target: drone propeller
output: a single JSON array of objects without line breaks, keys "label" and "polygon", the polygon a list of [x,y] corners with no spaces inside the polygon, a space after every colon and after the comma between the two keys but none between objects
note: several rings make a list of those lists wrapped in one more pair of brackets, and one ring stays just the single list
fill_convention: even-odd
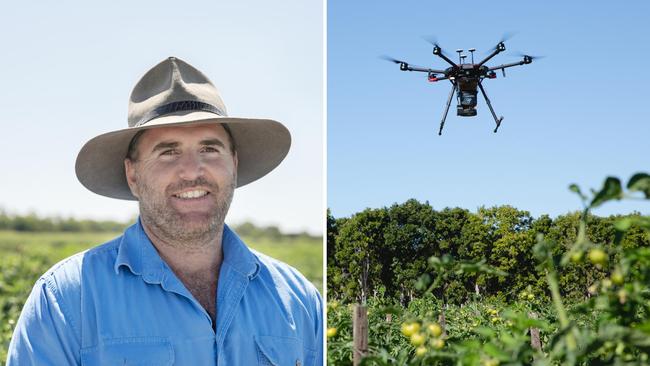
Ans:
[{"label": "drone propeller", "polygon": [[487,54],[491,53],[502,47],[503,47],[502,44],[512,38],[516,33],[517,32],[509,31],[504,33],[498,43],[493,47],[484,53]]},{"label": "drone propeller", "polygon": [[422,36],[423,39],[429,43],[434,46],[440,47],[439,43],[438,45],[437,37],[431,35],[429,36]]},{"label": "drone propeller", "polygon": [[398,64],[403,64],[401,63],[408,64],[406,61],[399,60],[389,56],[385,55],[382,55],[378,57],[384,60]]},{"label": "drone propeller", "polygon": [[526,54],[524,54],[520,52],[517,53],[513,55],[515,56],[522,57],[525,64],[529,64],[532,63],[533,60],[544,58],[546,56],[534,56]]},{"label": "drone propeller", "polygon": [[499,42],[499,43],[504,42],[509,40],[517,34],[517,32],[511,31],[506,31],[502,36]]},{"label": "drone propeller", "polygon": [[438,49],[439,53],[448,57],[449,56],[442,48],[438,42],[436,37],[432,35],[428,36],[424,36],[422,37],[425,41],[429,43],[433,46]]},{"label": "drone propeller", "polygon": [[536,56],[525,54],[521,52],[518,52],[513,55],[513,56],[527,58],[531,60],[531,61],[533,60],[545,58],[547,56]]},{"label": "drone propeller", "polygon": [[413,65],[405,61],[396,59],[392,57],[385,55],[380,55],[379,58],[387,61],[395,63],[400,65],[400,70],[405,71],[409,70],[412,71],[412,68],[419,69],[429,69],[415,65]]}]

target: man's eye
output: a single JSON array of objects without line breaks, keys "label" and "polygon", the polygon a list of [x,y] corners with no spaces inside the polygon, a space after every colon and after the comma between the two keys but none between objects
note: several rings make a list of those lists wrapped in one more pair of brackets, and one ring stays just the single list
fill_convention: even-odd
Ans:
[{"label": "man's eye", "polygon": [[162,151],[161,155],[168,155],[166,156],[176,155],[178,152],[176,150],[172,149],[170,149]]},{"label": "man's eye", "polygon": [[201,149],[201,152],[206,152],[210,153],[215,152],[219,152],[220,150],[214,147],[210,146],[206,146]]}]

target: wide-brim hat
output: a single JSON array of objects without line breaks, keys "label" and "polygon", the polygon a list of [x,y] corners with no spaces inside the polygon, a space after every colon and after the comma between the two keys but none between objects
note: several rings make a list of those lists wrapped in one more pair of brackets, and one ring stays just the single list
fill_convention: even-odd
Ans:
[{"label": "wide-brim hat", "polygon": [[148,71],[136,85],[131,93],[128,110],[128,128],[102,134],[89,140],[82,148],[77,157],[75,169],[79,181],[92,192],[109,197],[121,199],[136,200],[129,189],[125,175],[124,160],[127,154],[130,142],[139,131],[151,128],[212,123],[224,124],[234,140],[238,159],[237,180],[236,187],[241,187],[262,177],[277,167],[287,154],[291,143],[291,137],[287,128],[279,122],[268,119],[241,118],[229,117],[218,91],[207,77],[197,69],[176,57],[169,57]]}]

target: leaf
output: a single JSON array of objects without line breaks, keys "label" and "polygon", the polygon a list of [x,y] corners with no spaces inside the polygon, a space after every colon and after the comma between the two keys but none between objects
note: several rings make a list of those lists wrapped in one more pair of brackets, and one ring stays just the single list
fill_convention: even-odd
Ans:
[{"label": "leaf", "polygon": [[631,191],[639,191],[644,193],[646,199],[650,199],[650,175],[643,173],[637,173],[628,181],[627,188]]},{"label": "leaf", "polygon": [[625,231],[629,230],[631,226],[637,226],[641,228],[646,230],[650,230],[650,217],[640,216],[632,216],[628,217],[624,217],[614,222],[614,226],[616,230],[621,231]]},{"label": "leaf", "polygon": [[587,199],[587,198],[581,191],[578,185],[576,184],[571,184],[568,189],[577,194],[578,194],[581,199],[581,200],[586,201]]},{"label": "leaf", "polygon": [[624,218],[616,221],[614,224],[615,229],[619,231],[626,231],[631,227],[633,222],[632,218],[628,217]]},{"label": "leaf", "polygon": [[403,313],[403,309],[402,307],[392,306],[386,306],[379,309],[379,311],[380,314],[391,314],[399,316]]},{"label": "leaf", "polygon": [[495,331],[488,327],[482,326],[481,326],[474,328],[472,331],[482,336],[487,338],[491,338],[495,336]]},{"label": "leaf", "polygon": [[619,200],[622,198],[623,194],[621,183],[619,179],[615,177],[607,177],[601,190],[597,192],[590,205],[591,209],[597,207],[607,201],[615,199]]},{"label": "leaf", "polygon": [[499,337],[502,342],[507,346],[515,348],[514,347],[518,346],[517,339],[508,333],[504,331],[500,333]]},{"label": "leaf", "polygon": [[425,273],[419,277],[415,284],[416,289],[421,291],[426,289],[432,281],[431,276],[427,273]]},{"label": "leaf", "polygon": [[430,267],[434,267],[436,268],[440,266],[441,264],[440,258],[433,256],[432,256],[428,258],[428,264]]},{"label": "leaf", "polygon": [[506,361],[510,360],[510,358],[509,354],[505,351],[499,348],[495,345],[491,343],[486,343],[483,347],[483,349],[488,355],[498,359],[501,361]]}]

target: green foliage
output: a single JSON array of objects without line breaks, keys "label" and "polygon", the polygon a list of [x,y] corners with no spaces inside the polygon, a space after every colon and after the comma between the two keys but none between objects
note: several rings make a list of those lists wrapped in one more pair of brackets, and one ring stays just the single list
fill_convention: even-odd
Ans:
[{"label": "green foliage", "polygon": [[[406,309],[381,297],[368,299],[369,341],[370,354],[361,365],[430,365],[434,364],[447,365],[482,365],[484,361],[495,358],[504,362],[515,356],[532,360],[534,352],[527,337],[527,330],[532,327],[540,329],[542,333],[541,341],[547,344],[554,329],[551,325],[555,320],[552,309],[546,304],[538,305],[537,301],[519,301],[509,306],[497,301],[472,301],[462,306],[452,305],[443,306],[434,296],[423,296],[410,302]],[[352,365],[352,305],[346,306],[332,300],[328,305],[328,326],[337,328],[337,335],[328,339],[328,365]],[[401,333],[402,324],[419,323],[419,333],[425,336],[426,355],[421,357],[415,355],[415,348],[411,343],[410,338]],[[429,325],[438,324],[439,314],[444,307],[446,321],[446,335],[436,336],[429,331]],[[528,314],[535,310],[539,315],[539,319],[532,319]],[[464,355],[463,363],[456,363],[459,355]],[[442,348],[438,348],[440,340],[444,341]],[[386,320],[390,313],[390,321]]]},{"label": "green foliage", "polygon": [[[426,288],[424,295],[415,299],[403,310],[398,306],[388,306],[394,299],[379,298],[377,303],[370,299],[370,313],[395,314],[391,323],[381,317],[370,320],[370,353],[361,364],[368,365],[537,365],[650,365],[650,246],[648,242],[650,219],[637,214],[600,218],[590,215],[590,210],[611,201],[631,197],[638,191],[649,199],[650,175],[637,173],[627,183],[628,191],[624,193],[620,179],[608,177],[600,190],[590,199],[574,184],[569,188],[583,200],[584,210],[581,214],[570,214],[553,221],[544,216],[537,222],[509,209],[493,212],[479,212],[480,222],[485,225],[484,235],[494,242],[485,242],[478,231],[471,234],[485,250],[485,259],[478,261],[456,259],[450,254],[429,257],[427,269],[421,273],[416,284],[421,288]],[[453,306],[447,303],[446,289],[463,277],[478,275],[504,277],[502,271],[508,271],[508,281],[520,286],[531,279],[519,277],[519,263],[531,264],[539,279],[521,290],[516,300],[498,301],[498,296]],[[338,335],[329,340],[328,361],[330,365],[349,365],[346,353],[334,348],[348,345],[348,314],[341,311],[342,307],[328,306],[328,326],[340,328]],[[425,334],[422,330],[438,318],[445,332]],[[533,344],[531,335],[538,332],[540,344]],[[534,229],[540,230],[532,240],[530,233]],[[581,290],[582,296],[568,298]],[[417,337],[411,336],[412,332],[421,332]]]},{"label": "green foliage", "polygon": [[99,221],[93,220],[56,217],[40,217],[33,213],[26,215],[13,215],[7,214],[4,210],[0,210],[0,230],[11,230],[23,232],[88,232],[92,233],[101,232],[122,232],[129,224],[113,221]]},{"label": "green foliage", "polygon": [[[415,285],[421,274],[426,271],[426,258],[448,254],[458,260],[484,263],[510,275],[506,278],[487,273],[468,273],[455,276],[448,284],[448,301],[453,304],[462,304],[477,297],[513,300],[524,289],[530,288],[534,294],[550,299],[551,294],[531,250],[536,242],[536,234],[541,233],[549,240],[559,244],[553,249],[555,255],[565,254],[577,239],[583,215],[588,224],[583,241],[602,243],[604,248],[609,251],[617,239],[623,248],[650,247],[650,236],[644,228],[650,227],[650,220],[635,214],[620,216],[600,217],[582,212],[569,213],[552,219],[546,214],[534,219],[528,212],[508,206],[480,208],[474,213],[458,208],[447,208],[437,212],[427,203],[410,200],[379,209],[367,209],[348,218],[336,219],[328,212],[328,295],[346,302],[355,302],[379,294],[405,305],[413,298],[423,294]],[[574,266],[557,269],[561,294],[573,300],[581,299],[588,295],[587,289],[591,283],[604,277],[607,271],[596,271],[583,261]],[[616,188],[616,179],[608,179],[594,204],[600,205],[608,199],[618,199],[622,195]],[[630,183],[635,187],[643,187],[643,174]],[[573,184],[571,190],[579,194],[588,206],[587,197]],[[626,227],[625,231],[617,230],[615,226]]]}]

